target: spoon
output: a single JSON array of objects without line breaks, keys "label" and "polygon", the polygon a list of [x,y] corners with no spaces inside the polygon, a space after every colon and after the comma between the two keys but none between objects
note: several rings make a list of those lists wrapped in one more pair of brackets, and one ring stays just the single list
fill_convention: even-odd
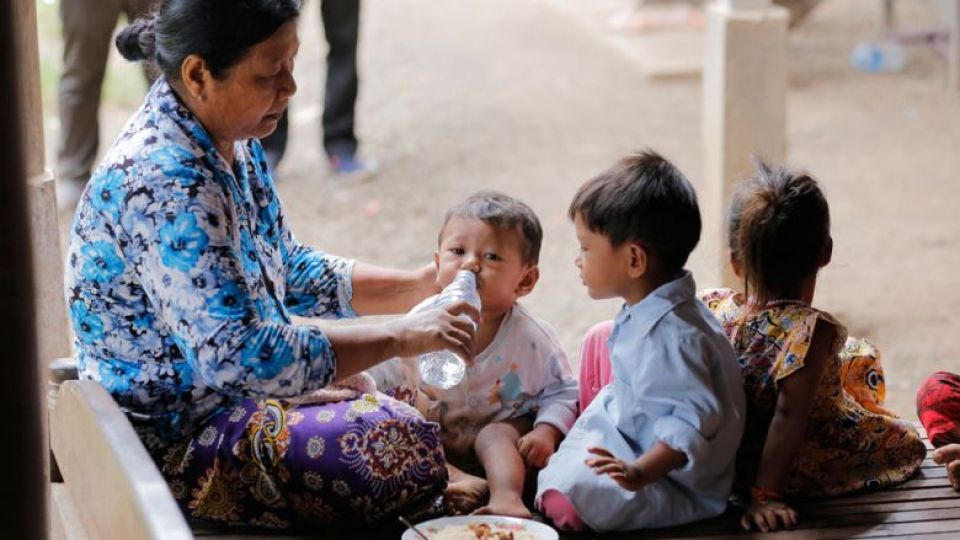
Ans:
[{"label": "spoon", "polygon": [[420,530],[411,522],[403,516],[399,516],[399,520],[406,526],[413,531],[419,537],[423,540],[430,540],[430,538]]}]

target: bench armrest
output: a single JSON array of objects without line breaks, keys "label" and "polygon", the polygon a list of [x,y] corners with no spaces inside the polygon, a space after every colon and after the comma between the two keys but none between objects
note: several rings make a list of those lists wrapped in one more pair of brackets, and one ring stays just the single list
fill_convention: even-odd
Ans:
[{"label": "bench armrest", "polygon": [[51,446],[70,496],[88,536],[98,538],[189,539],[193,536],[166,483],[125,415],[99,382],[68,380],[61,384],[56,405],[50,415]]}]

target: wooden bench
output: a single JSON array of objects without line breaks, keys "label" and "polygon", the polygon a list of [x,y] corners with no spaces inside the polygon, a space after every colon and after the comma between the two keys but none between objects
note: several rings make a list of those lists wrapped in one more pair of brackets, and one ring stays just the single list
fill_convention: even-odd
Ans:
[{"label": "wooden bench", "polygon": [[[50,418],[51,447],[65,482],[52,484],[53,538],[85,539],[184,539],[198,537],[214,540],[251,540],[257,538],[316,538],[309,535],[265,534],[261,531],[191,528],[179,510],[161,474],[152,461],[123,412],[100,384],[90,381],[66,381],[61,384]],[[917,475],[905,484],[888,490],[830,499],[799,501],[800,526],[794,530],[765,535],[745,533],[738,528],[739,515],[734,509],[719,518],[683,527],[603,535],[612,539],[684,538],[717,539],[729,537],[791,539],[905,537],[925,537],[960,538],[960,497],[950,486],[943,466],[934,464],[928,455]],[[397,530],[374,532],[360,526],[344,531],[325,531],[324,538],[398,538]],[[562,539],[576,540],[600,537],[594,534],[563,535]]]}]

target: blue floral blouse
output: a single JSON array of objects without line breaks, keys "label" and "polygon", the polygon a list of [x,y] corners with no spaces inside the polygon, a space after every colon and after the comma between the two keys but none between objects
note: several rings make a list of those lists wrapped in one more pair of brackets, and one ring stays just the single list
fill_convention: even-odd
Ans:
[{"label": "blue floral blouse", "polygon": [[143,106],[132,118],[91,179],[75,215],[66,268],[66,293],[81,376],[101,382],[141,430],[160,446],[187,434],[209,415],[244,397],[289,397],[329,384],[336,372],[336,358],[330,342],[318,327],[292,324],[291,315],[330,318],[352,317],[351,261],[316,251],[298,243],[288,228],[258,140],[236,142],[233,166],[227,164],[196,117],[181,102],[162,77],[152,87]]}]

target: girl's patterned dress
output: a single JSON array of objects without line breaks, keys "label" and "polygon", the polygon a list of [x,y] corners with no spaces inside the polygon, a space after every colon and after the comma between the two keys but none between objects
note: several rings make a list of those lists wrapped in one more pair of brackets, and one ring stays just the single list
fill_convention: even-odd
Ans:
[{"label": "girl's patterned dress", "polygon": [[806,435],[799,448],[784,491],[793,496],[832,496],[863,489],[878,489],[905,481],[917,470],[925,456],[925,447],[915,429],[908,423],[882,408],[884,382],[877,349],[869,342],[847,337],[846,329],[830,315],[799,302],[772,302],[760,311],[743,317],[743,296],[727,288],[703,291],[700,297],[719,320],[738,355],[747,399],[747,425],[738,455],[737,487],[742,489],[753,485],[770,423],[774,414],[780,381],[801,369],[817,322],[822,320],[838,329],[835,352],[823,375],[812,404]]},{"label": "girl's patterned dress", "polygon": [[187,517],[279,527],[343,520],[377,521],[435,504],[447,480],[437,424],[426,421],[412,408],[379,394],[332,404],[294,406],[283,400],[326,386],[336,375],[336,353],[321,328],[294,324],[291,317],[351,318],[353,262],[319,252],[297,242],[288,228],[258,140],[237,142],[232,165],[221,158],[203,127],[162,77],[105,157],[80,202],[73,224],[66,273],[66,294],[76,338],[77,361],[83,377],[100,382],[123,407],[172,488]]}]

